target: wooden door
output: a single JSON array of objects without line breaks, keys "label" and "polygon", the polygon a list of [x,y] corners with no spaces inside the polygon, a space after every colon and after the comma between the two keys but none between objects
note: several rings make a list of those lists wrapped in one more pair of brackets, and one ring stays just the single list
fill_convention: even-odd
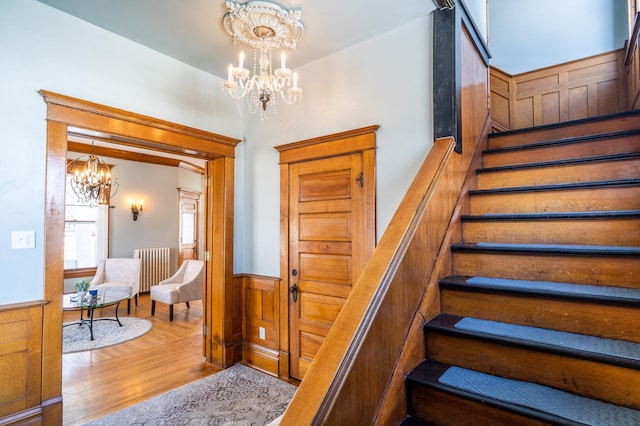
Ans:
[{"label": "wooden door", "polygon": [[178,261],[180,266],[185,260],[194,259],[198,260],[198,256],[199,214],[199,202],[201,193],[179,188],[179,201],[180,209],[179,216],[180,220],[179,227],[179,252]]},{"label": "wooden door", "polygon": [[290,248],[289,253],[290,274],[289,278],[290,338],[290,375],[295,378],[302,379],[350,292],[364,265],[368,231],[365,227],[365,201],[363,186],[363,160],[362,153],[290,164],[289,227]]}]

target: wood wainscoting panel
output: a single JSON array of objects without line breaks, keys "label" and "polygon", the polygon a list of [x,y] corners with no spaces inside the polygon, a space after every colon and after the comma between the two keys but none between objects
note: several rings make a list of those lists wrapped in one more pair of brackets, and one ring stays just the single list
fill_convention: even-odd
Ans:
[{"label": "wood wainscoting panel", "polygon": [[490,76],[491,98],[491,114],[493,131],[504,131],[510,129],[511,117],[511,107],[512,79],[511,75],[505,73],[497,69],[492,69]]},{"label": "wood wainscoting panel", "polygon": [[[627,96],[625,92],[625,84],[624,49],[614,51],[515,75],[511,75],[495,68],[490,68],[491,82],[492,120],[494,131],[511,130],[586,118],[614,113],[626,110]],[[627,66],[627,79],[630,70]]]},{"label": "wood wainscoting panel", "polygon": [[279,338],[279,294],[280,278],[245,274],[240,276],[236,276],[235,280],[241,282],[242,300],[242,336],[243,340],[242,353],[242,360],[251,366],[274,375],[278,375],[279,365],[279,354],[278,350]]},{"label": "wood wainscoting panel", "polygon": [[0,425],[10,416],[15,421],[24,421],[26,417],[33,419],[33,413],[41,414],[41,405],[42,325],[42,304],[34,306],[27,306],[0,310],[0,376],[2,383],[0,387]]}]

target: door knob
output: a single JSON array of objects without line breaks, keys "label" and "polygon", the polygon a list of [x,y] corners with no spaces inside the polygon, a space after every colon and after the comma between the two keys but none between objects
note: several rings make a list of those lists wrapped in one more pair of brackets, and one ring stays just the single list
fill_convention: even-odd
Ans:
[{"label": "door knob", "polygon": [[297,302],[298,296],[298,288],[296,284],[294,283],[292,287],[290,287],[289,291],[292,295],[293,301],[294,303]]}]

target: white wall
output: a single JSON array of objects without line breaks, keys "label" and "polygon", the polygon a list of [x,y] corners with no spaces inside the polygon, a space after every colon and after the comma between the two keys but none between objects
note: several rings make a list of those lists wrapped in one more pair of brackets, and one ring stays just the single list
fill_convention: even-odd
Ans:
[{"label": "white wall", "polygon": [[492,55],[491,65],[511,74],[516,74],[618,49],[623,47],[627,31],[626,0],[489,0],[489,48]]},{"label": "white wall", "polygon": [[[302,102],[286,109],[282,104],[279,117],[262,124],[256,116],[241,118],[235,102],[221,92],[219,79],[126,40],[33,0],[1,0],[0,5],[0,49],[3,65],[0,69],[0,116],[7,120],[2,125],[3,154],[0,158],[0,203],[3,207],[0,226],[0,268],[3,278],[0,288],[0,304],[41,299],[43,285],[44,173],[46,146],[46,106],[37,91],[43,89],[195,127],[244,140],[236,150],[236,206],[234,272],[279,276],[279,174],[278,155],[273,146],[376,124],[380,125],[377,141],[377,233],[379,239],[432,144],[431,55],[432,23],[428,16],[299,69],[301,87],[305,90]],[[11,230],[36,230],[36,250],[10,250]]]},{"label": "white wall", "polygon": [[379,239],[391,218],[432,144],[431,48],[432,20],[430,15],[416,20],[397,29],[298,69],[300,84],[304,91],[302,101],[292,106],[279,105],[279,116],[261,124],[259,116],[249,116],[245,121],[244,164],[237,184],[242,183],[244,189],[236,203],[245,214],[242,223],[236,223],[236,235],[244,253],[242,257],[236,255],[236,270],[273,276],[279,276],[279,176],[278,153],[274,146],[377,124],[381,126],[377,134],[377,227]]},{"label": "white wall", "polygon": [[[237,138],[242,136],[242,119],[238,116],[235,103],[224,97],[220,90],[220,79],[103,30],[34,0],[1,0],[0,5],[0,51],[2,55],[0,70],[0,106],[2,155],[0,159],[0,272],[3,278],[0,284],[0,304],[42,299],[43,290],[43,245],[46,133],[46,105],[37,91],[43,89],[167,120]],[[11,250],[11,231],[36,231],[36,249]]]}]

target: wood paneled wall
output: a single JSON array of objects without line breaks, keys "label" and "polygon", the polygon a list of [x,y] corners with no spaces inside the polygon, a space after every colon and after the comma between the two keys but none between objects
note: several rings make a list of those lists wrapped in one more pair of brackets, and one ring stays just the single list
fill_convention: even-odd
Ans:
[{"label": "wood paneled wall", "polygon": [[279,367],[279,290],[280,282],[279,278],[246,274],[234,276],[234,288],[241,288],[241,310],[242,316],[241,320],[242,338],[242,361],[253,367],[274,375],[278,375]]},{"label": "wood paneled wall", "polygon": [[614,113],[626,110],[624,50],[610,52],[516,75],[511,75],[491,67],[491,111],[494,130],[498,131],[518,129]]},{"label": "wood paneled wall", "polygon": [[627,96],[626,100],[628,110],[640,109],[640,11],[630,16],[635,16],[633,23],[630,37],[628,41],[625,57],[625,74],[627,90]]},{"label": "wood paneled wall", "polygon": [[43,306],[42,302],[29,303],[3,306],[0,311],[0,424],[42,422],[41,388],[42,350],[42,328]]}]

